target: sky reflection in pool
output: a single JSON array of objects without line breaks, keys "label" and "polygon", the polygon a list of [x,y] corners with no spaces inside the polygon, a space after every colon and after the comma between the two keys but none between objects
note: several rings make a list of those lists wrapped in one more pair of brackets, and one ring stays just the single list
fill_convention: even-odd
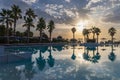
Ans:
[{"label": "sky reflection in pool", "polygon": [[[116,47],[112,46],[102,47],[91,47],[93,48],[88,47],[76,46],[58,45],[54,45],[54,46],[29,46],[21,47],[23,46],[11,47],[7,47],[5,48],[5,52],[7,55],[1,57],[0,68],[0,80],[44,80],[120,80],[120,68],[119,70],[120,64],[120,53],[119,55],[120,50],[120,46]],[[5,59],[1,59],[3,58],[5,58]]]}]

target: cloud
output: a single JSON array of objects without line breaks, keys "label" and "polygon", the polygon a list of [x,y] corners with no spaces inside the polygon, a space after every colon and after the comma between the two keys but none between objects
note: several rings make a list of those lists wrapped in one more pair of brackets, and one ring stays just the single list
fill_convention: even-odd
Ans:
[{"label": "cloud", "polygon": [[38,0],[21,0],[24,2],[30,4],[34,3]]},{"label": "cloud", "polygon": [[120,6],[118,7],[116,7],[112,9],[111,10],[110,8],[111,12],[110,11],[104,16],[102,20],[105,22],[118,23],[120,23]]}]

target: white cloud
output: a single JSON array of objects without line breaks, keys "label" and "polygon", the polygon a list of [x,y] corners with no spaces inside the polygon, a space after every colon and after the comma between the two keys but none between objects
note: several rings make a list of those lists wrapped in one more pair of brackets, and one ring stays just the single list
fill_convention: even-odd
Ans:
[{"label": "white cloud", "polygon": [[66,2],[70,2],[70,0],[65,0]]},{"label": "white cloud", "polygon": [[21,0],[24,1],[26,3],[31,4],[36,2],[38,0]]}]

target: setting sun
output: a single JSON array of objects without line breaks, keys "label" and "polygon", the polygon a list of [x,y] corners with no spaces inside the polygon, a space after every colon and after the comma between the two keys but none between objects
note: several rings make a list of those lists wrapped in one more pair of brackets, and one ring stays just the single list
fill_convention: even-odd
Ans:
[{"label": "setting sun", "polygon": [[87,21],[81,21],[77,23],[77,27],[78,31],[82,31],[85,27],[87,25]]}]

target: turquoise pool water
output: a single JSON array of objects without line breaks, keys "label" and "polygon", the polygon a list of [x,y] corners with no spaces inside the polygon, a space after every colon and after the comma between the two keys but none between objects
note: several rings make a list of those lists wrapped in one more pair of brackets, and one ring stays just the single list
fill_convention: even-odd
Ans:
[{"label": "turquoise pool water", "polygon": [[93,47],[75,46],[61,45],[45,46],[41,46],[37,45],[35,46],[6,46],[4,49],[4,56],[2,53],[0,56],[0,80],[120,80],[120,46],[105,46]]}]

